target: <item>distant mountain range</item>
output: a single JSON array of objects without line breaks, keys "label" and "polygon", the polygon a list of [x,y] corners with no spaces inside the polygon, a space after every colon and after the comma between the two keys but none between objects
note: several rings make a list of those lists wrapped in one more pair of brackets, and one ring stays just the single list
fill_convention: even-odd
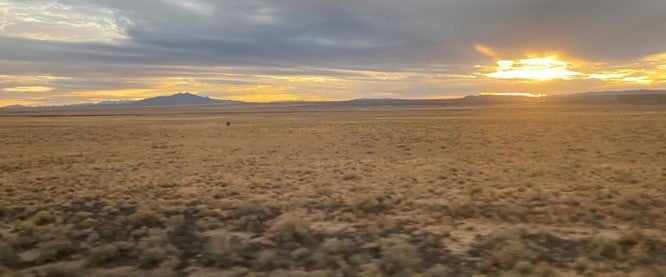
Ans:
[{"label": "distant mountain range", "polygon": [[[439,105],[462,106],[533,103],[542,103],[558,105],[666,105],[666,90],[629,90],[625,91],[612,91],[594,92],[538,97],[509,96],[505,95],[471,95],[456,99],[418,99],[414,100],[402,99],[358,99],[343,101],[299,101],[273,102],[273,104],[296,105],[358,106],[405,105]],[[43,106],[35,107],[16,105],[1,107],[0,110],[7,111],[12,111],[32,109],[65,108],[93,108],[116,107],[157,107],[180,106],[227,105],[254,104],[249,102],[215,99],[190,93],[178,93],[172,95],[153,97],[135,101],[128,100],[114,101],[106,101],[95,103],[86,103],[58,106]]]},{"label": "distant mountain range", "polygon": [[10,105],[8,106],[0,107],[0,109],[9,110],[19,110],[28,108],[32,108],[30,106],[18,105]]},{"label": "distant mountain range", "polygon": [[239,101],[214,99],[189,93],[178,93],[173,95],[165,96],[160,96],[141,100],[129,103],[126,105],[139,107],[140,106],[169,106],[192,105],[204,105],[227,104],[238,104],[243,102]]},{"label": "distant mountain range", "polygon": [[0,109],[7,110],[16,110],[34,108],[90,108],[113,107],[148,107],[171,106],[211,105],[240,104],[245,103],[241,101],[215,99],[190,93],[175,93],[177,94],[147,98],[140,100],[129,100],[105,101],[94,103],[83,103],[58,106],[39,106],[35,107],[20,105],[15,105],[0,107]]}]

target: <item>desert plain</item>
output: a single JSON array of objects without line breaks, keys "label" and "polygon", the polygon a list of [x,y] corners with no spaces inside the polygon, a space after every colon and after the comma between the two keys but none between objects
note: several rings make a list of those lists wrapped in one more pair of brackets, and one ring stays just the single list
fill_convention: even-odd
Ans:
[{"label": "desert plain", "polygon": [[608,107],[533,107],[429,108],[389,107],[306,109],[281,108],[172,113],[165,111],[152,113],[4,115],[0,119],[0,276],[622,276],[666,276],[666,110],[661,107]]}]

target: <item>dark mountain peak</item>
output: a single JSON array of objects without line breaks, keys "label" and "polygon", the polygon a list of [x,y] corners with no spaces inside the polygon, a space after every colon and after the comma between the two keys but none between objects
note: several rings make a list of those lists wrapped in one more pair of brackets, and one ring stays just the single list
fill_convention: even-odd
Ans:
[{"label": "dark mountain peak", "polygon": [[31,107],[27,106],[16,104],[18,105],[12,105],[1,107],[0,108],[0,109],[15,110],[29,108]]},{"label": "dark mountain peak", "polygon": [[187,105],[195,105],[214,104],[219,102],[222,100],[216,100],[211,98],[190,93],[186,92],[182,92],[171,95],[153,97],[137,101],[132,103],[133,106],[164,106]]},{"label": "dark mountain peak", "polygon": [[180,93],[176,93],[172,95],[161,96],[164,97],[194,97],[203,98],[207,98],[209,97],[201,96],[191,93],[187,92],[178,92]]}]

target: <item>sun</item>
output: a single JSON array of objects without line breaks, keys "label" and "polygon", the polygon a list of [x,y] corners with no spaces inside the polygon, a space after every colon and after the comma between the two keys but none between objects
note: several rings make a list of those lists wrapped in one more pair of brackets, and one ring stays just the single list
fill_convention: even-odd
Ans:
[{"label": "sun", "polygon": [[558,56],[547,56],[545,57],[538,57],[514,60],[498,60],[495,71],[484,75],[488,77],[500,79],[517,79],[537,81],[562,80],[568,80],[583,74],[581,72],[570,70],[569,67],[570,63],[566,61],[558,59]]}]

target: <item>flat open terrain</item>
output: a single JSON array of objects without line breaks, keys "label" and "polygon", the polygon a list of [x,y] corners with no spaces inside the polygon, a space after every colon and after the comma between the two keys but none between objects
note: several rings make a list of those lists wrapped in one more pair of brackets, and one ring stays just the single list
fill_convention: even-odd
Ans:
[{"label": "flat open terrain", "polygon": [[411,276],[469,276],[475,274],[549,276],[604,274],[611,276],[664,276],[666,272],[666,111],[663,107],[447,109],[422,111],[405,108],[335,109],[319,112],[303,109],[292,112],[276,109],[260,113],[174,114],[99,116],[0,116],[0,265],[0,272],[31,275],[150,276],[192,275],[197,276]]}]

